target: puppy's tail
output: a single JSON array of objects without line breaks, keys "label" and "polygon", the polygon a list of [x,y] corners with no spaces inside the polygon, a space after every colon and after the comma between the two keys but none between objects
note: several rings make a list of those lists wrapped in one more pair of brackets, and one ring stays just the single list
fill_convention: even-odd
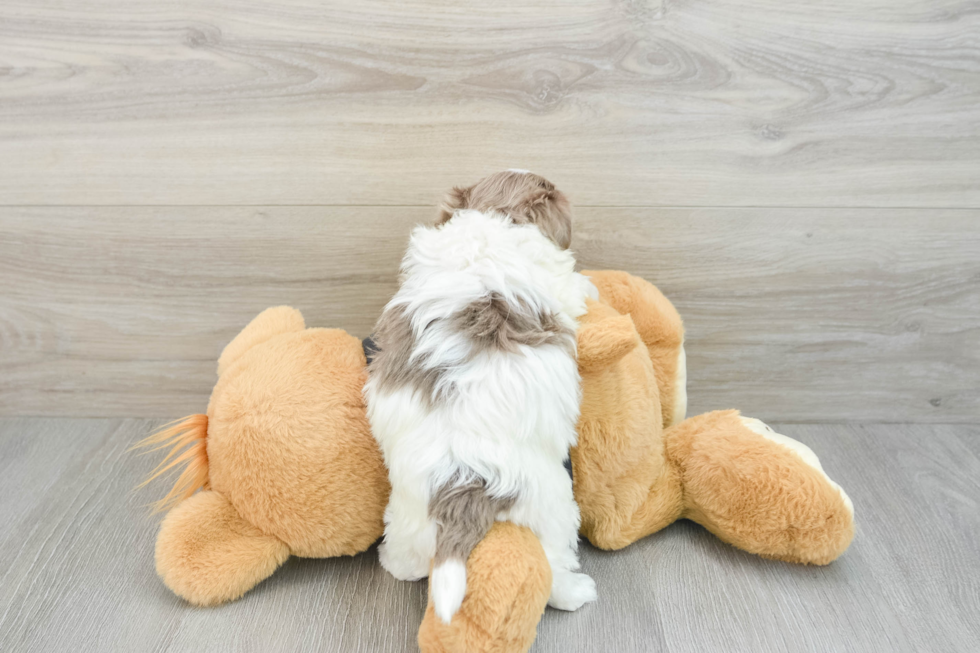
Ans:
[{"label": "puppy's tail", "polygon": [[456,477],[435,492],[429,504],[429,516],[437,522],[436,551],[430,580],[435,613],[447,625],[459,609],[465,596],[467,582],[466,575],[466,563],[471,551],[485,536],[492,526],[498,513],[509,508],[514,502],[514,498],[497,498],[489,495],[485,480],[478,478],[464,480]]}]

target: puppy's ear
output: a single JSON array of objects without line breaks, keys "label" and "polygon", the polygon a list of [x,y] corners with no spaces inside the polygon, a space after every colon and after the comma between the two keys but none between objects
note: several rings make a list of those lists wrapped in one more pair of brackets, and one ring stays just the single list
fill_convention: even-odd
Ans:
[{"label": "puppy's ear", "polygon": [[572,215],[570,201],[559,191],[551,187],[534,193],[519,209],[531,223],[537,225],[540,231],[563,249],[568,249],[571,243],[572,235]]},{"label": "puppy's ear", "polygon": [[468,188],[454,187],[445,197],[439,208],[439,214],[435,225],[443,224],[452,218],[453,214],[458,210],[468,208],[469,204],[472,187]]}]

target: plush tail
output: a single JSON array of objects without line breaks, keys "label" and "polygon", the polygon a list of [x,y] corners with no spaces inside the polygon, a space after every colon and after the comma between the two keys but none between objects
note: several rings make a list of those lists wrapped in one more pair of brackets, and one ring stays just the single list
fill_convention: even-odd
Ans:
[{"label": "plush tail", "polygon": [[172,488],[165,497],[151,504],[154,512],[165,512],[200,489],[209,489],[208,459],[206,445],[208,418],[206,414],[195,414],[165,425],[145,439],[135,445],[132,449],[143,448],[150,448],[145,454],[170,447],[170,451],[164,459],[136,489],[143,488],[152,481],[176,466],[183,464],[183,469]]},{"label": "plush tail", "polygon": [[511,498],[496,498],[489,495],[484,479],[476,479],[462,482],[456,477],[434,493],[429,505],[429,516],[437,522],[436,551],[430,582],[435,613],[447,625],[461,606],[466,592],[466,565],[470,552],[485,536],[492,526],[498,513],[509,508],[515,501]]}]

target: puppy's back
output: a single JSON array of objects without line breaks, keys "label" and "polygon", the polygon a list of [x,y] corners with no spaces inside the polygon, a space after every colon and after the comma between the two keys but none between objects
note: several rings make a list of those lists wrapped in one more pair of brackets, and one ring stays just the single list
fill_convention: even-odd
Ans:
[{"label": "puppy's back", "polygon": [[369,417],[389,466],[393,487],[405,482],[428,496],[427,517],[436,523],[435,559],[431,579],[436,614],[448,624],[462,602],[466,586],[466,561],[471,550],[486,534],[498,514],[510,508],[541,466],[559,466],[574,442],[579,400],[579,381],[575,356],[575,319],[582,314],[592,284],[574,272],[574,257],[530,224],[517,224],[501,214],[463,211],[442,227],[416,229],[403,262],[401,288],[385,309],[373,337],[379,350],[369,367],[369,380],[365,387]]}]

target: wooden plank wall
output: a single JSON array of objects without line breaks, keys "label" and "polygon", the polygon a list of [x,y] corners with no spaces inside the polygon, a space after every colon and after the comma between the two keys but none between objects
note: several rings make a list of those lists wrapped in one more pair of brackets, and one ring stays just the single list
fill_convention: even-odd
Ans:
[{"label": "wooden plank wall", "polygon": [[906,421],[977,422],[980,406],[980,8],[975,0],[869,0],[862,3],[741,0],[444,3],[363,1],[94,0],[84,3],[7,0],[0,7],[0,415],[174,416],[204,409],[220,347],[261,308],[286,302],[302,309],[311,325],[338,326],[364,336],[394,286],[394,274],[410,225],[430,219],[443,191],[503,167],[529,167],[565,188],[578,207],[577,250],[584,267],[625,269],[653,280],[673,299],[688,322],[691,411],[733,406],[771,421]]}]

